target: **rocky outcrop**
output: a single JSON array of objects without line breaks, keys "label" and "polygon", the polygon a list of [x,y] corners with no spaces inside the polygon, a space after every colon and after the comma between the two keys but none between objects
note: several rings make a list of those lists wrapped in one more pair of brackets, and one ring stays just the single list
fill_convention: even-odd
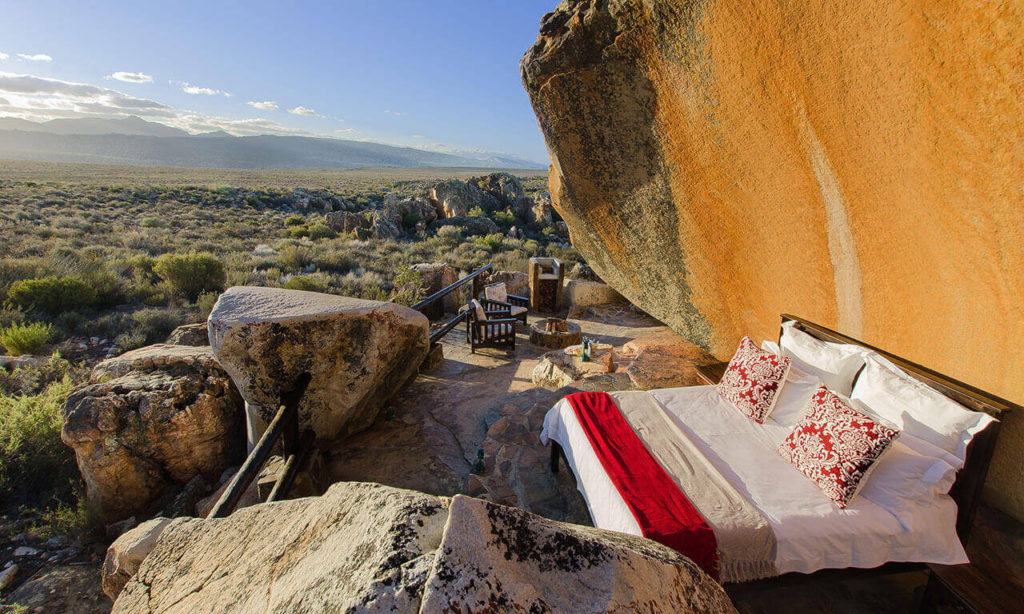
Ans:
[{"label": "rocky outcrop", "polygon": [[[140,614],[201,612],[318,612],[328,603],[333,611],[423,613],[496,611],[599,612],[735,612],[722,589],[683,556],[652,541],[613,532],[562,524],[521,511],[462,496],[448,499],[373,484],[351,482],[335,484],[323,497],[256,505],[219,520],[180,519],[167,523],[154,546],[118,596],[112,612]],[[129,533],[126,541],[140,541]]]},{"label": "rocky outcrop", "polygon": [[[423,280],[423,298],[429,296],[456,282],[458,273],[447,263],[419,263],[411,266],[410,269],[420,274]],[[442,312],[457,312],[462,303],[460,288],[446,295],[439,303],[443,308]]]},{"label": "rocky outcrop", "polygon": [[252,440],[258,435],[277,410],[282,394],[292,389],[300,376],[307,372],[313,377],[298,409],[301,427],[312,429],[319,439],[330,439],[363,430],[374,422],[385,403],[414,375],[428,350],[428,320],[423,314],[399,305],[310,292],[258,287],[232,287],[220,296],[209,317],[212,349],[245,398]]},{"label": "rocky outcrop", "polygon": [[451,179],[436,184],[430,188],[428,198],[436,209],[439,218],[466,217],[470,209],[479,205],[485,212],[501,207],[501,203],[494,196],[478,187],[474,182],[466,182],[456,179]]},{"label": "rocky outcrop", "polygon": [[[384,215],[399,229],[420,232],[431,222],[437,219],[437,209],[428,202],[420,198],[406,198],[396,193],[390,193],[385,196],[383,210]],[[411,227],[406,228],[407,222],[411,222]]]},{"label": "rocky outcrop", "polygon": [[[873,1],[850,4],[753,2],[626,1],[565,1],[542,21],[538,41],[524,56],[520,69],[551,156],[550,187],[556,207],[571,227],[573,243],[603,278],[631,301],[720,358],[729,358],[741,336],[777,337],[780,312],[801,315],[1018,402],[1024,401],[1024,354],[1006,340],[1024,338],[1024,262],[1017,247],[1024,242],[1024,210],[1018,178],[1024,165],[1024,124],[1014,95],[1024,49],[1024,24],[1017,6],[973,4],[950,12],[932,0],[909,4]],[[1005,425],[990,474],[990,496],[1024,519],[1024,487],[1019,479],[1024,421]]]},{"label": "rocky outcrop", "polygon": [[523,222],[532,221],[532,210],[535,202],[526,195],[521,181],[516,177],[508,173],[493,173],[486,176],[470,180],[469,183],[473,183],[493,196],[511,213],[519,220]]},{"label": "rocky outcrop", "polygon": [[207,326],[205,322],[204,323],[190,324],[179,326],[172,331],[165,342],[166,345],[203,346],[210,346]]},{"label": "rocky outcrop", "polygon": [[88,503],[102,521],[109,523],[136,514],[144,515],[170,487],[185,485],[198,475],[214,482],[227,466],[237,463],[244,450],[244,438],[242,401],[228,376],[216,361],[209,347],[157,345],[139,349],[101,363],[92,371],[90,383],[73,390],[63,407],[62,440],[75,450],[77,462],[86,486]]},{"label": "rocky outcrop", "polygon": [[359,213],[346,211],[337,211],[325,215],[325,224],[333,230],[337,232],[353,233],[360,229],[369,229],[369,221],[363,213]]}]

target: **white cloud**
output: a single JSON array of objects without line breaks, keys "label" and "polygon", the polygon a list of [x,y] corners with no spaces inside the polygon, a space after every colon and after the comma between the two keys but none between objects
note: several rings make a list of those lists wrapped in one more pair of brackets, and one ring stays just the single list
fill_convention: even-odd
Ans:
[{"label": "white cloud", "polygon": [[397,112],[389,110],[383,110],[384,114],[388,114],[396,116],[401,116],[402,114],[401,112]]},{"label": "white cloud", "polygon": [[37,109],[46,109],[92,113],[97,109],[104,109],[115,112],[123,112],[159,114],[169,109],[166,105],[150,100],[127,95],[117,91],[87,84],[64,81],[23,74],[0,72],[0,91],[5,93],[11,105]]},{"label": "white cloud", "polygon": [[32,54],[18,53],[17,57],[24,60],[32,61],[49,62],[53,61],[53,58],[51,56],[44,54]]},{"label": "white cloud", "polygon": [[288,110],[289,113],[297,115],[312,117],[325,117],[314,110],[300,105]]},{"label": "white cloud", "polygon": [[0,53],[0,60],[5,60],[9,59],[10,56],[8,54],[1,52]]},{"label": "white cloud", "polygon": [[182,86],[182,92],[192,95],[216,95],[220,93],[220,90],[192,85],[185,82]]},{"label": "white cloud", "polygon": [[246,104],[254,108],[262,110],[278,110],[279,107],[277,102],[271,101],[248,101]]},{"label": "white cloud", "polygon": [[149,75],[139,72],[115,72],[105,77],[107,79],[111,79],[131,83],[149,83],[153,81],[153,77]]},{"label": "white cloud", "polygon": [[424,135],[414,134],[413,133],[412,138],[417,139],[421,139],[426,138]]},{"label": "white cloud", "polygon": [[346,128],[344,129],[338,129],[334,130],[334,133],[341,134],[350,134],[356,132],[356,129],[352,128]]}]

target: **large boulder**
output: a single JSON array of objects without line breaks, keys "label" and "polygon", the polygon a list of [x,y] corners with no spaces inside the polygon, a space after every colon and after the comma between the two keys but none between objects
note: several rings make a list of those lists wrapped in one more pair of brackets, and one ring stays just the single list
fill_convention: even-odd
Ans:
[{"label": "large boulder", "polygon": [[113,613],[147,614],[256,612],[279,613],[324,611],[387,612],[415,612],[447,518],[448,501],[434,496],[372,484],[350,482],[334,484],[325,495],[244,508],[221,520],[175,520],[164,528],[157,543],[116,599]]},{"label": "large boulder", "polygon": [[370,427],[388,400],[416,373],[428,350],[428,320],[423,314],[400,305],[311,292],[259,287],[232,287],[220,296],[209,317],[212,349],[233,379],[246,402],[251,442],[256,438],[277,411],[283,393],[290,391],[303,373],[313,376],[298,410],[301,427],[312,429],[320,440],[341,437]]},{"label": "large boulder", "polygon": [[[418,273],[422,276],[424,297],[429,296],[456,282],[458,278],[456,271],[448,263],[420,263],[410,266],[411,270]],[[446,295],[439,304],[444,308],[440,311],[457,312],[461,304],[461,288]]]},{"label": "large boulder", "polygon": [[244,427],[242,401],[226,372],[221,368],[208,347],[154,345],[99,363],[91,374],[90,383],[74,389],[63,406],[62,440],[74,449],[78,465],[86,486],[88,503],[102,521],[113,522],[136,514],[145,515],[170,487],[185,485],[198,475],[214,483],[225,468],[238,462],[244,450]]},{"label": "large boulder", "polygon": [[375,484],[344,482],[333,485],[324,496],[257,505],[217,520],[179,519],[166,524],[151,551],[117,597],[112,612],[140,614],[209,613],[258,611],[272,613],[323,611],[413,613],[505,611],[514,612],[736,612],[722,589],[685,557],[648,539],[554,522],[514,508],[508,508],[459,495],[451,500]]},{"label": "large boulder", "polygon": [[563,303],[568,306],[579,308],[591,307],[601,305],[621,304],[625,301],[621,294],[607,284],[597,281],[589,281],[581,279],[568,279],[565,284],[563,295]]},{"label": "large boulder", "polygon": [[476,206],[480,206],[486,211],[502,207],[501,202],[488,192],[484,191],[473,182],[468,183],[457,179],[449,179],[433,185],[429,190],[428,198],[436,209],[439,218],[464,217],[468,215],[469,210]]},{"label": "large boulder", "polygon": [[[1019,178],[1024,167],[1024,120],[1016,98],[1024,48],[1024,24],[1018,4],[963,3],[951,11],[941,2],[780,3],[773,0],[703,2],[610,0],[606,2],[565,1],[542,21],[538,40],[521,61],[521,72],[552,159],[549,184],[556,207],[571,227],[574,244],[604,280],[637,305],[720,358],[728,359],[741,336],[777,337],[780,313],[793,313],[846,333],[1019,403],[1024,401],[1024,354],[1006,340],[1024,338],[1024,257],[1024,209]],[[1002,431],[989,479],[989,495],[1005,509],[1024,519],[1024,483],[1019,479],[1024,419],[1011,419]]]}]

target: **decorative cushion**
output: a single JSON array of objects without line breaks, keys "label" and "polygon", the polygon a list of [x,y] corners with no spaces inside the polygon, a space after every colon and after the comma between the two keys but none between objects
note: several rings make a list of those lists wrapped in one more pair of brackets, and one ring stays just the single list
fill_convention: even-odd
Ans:
[{"label": "decorative cushion", "polygon": [[510,310],[512,318],[527,312],[529,310],[525,307],[511,306]]},{"label": "decorative cushion", "polygon": [[476,319],[479,321],[485,321],[488,319],[486,313],[482,304],[476,299],[471,299],[470,304],[471,308],[475,310]]},{"label": "decorative cushion", "polygon": [[840,508],[845,508],[857,493],[877,461],[899,435],[900,431],[885,425],[854,409],[824,386],[820,386],[809,402],[806,414],[795,426],[791,433],[778,449],[779,454],[794,465],[809,478]]},{"label": "decorative cushion", "polygon": [[790,367],[790,359],[767,352],[757,347],[749,337],[744,337],[717,386],[718,393],[743,413],[760,424],[774,408]]},{"label": "decorative cushion", "polygon": [[485,298],[489,300],[506,303],[508,302],[508,296],[505,283],[498,283],[485,286],[484,289]]}]

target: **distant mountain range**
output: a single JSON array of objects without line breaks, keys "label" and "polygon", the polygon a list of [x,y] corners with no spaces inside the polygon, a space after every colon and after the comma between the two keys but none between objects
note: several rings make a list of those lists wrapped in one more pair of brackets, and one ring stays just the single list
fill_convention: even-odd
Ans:
[{"label": "distant mountain range", "polygon": [[213,168],[361,168],[384,167],[462,167],[540,169],[546,165],[517,157],[487,152],[449,154],[368,142],[315,137],[266,135],[237,137],[222,131],[191,135],[185,131],[135,117],[120,119],[58,119],[40,123],[14,118],[0,118],[0,158],[60,162],[73,162],[153,166],[175,166]]}]

